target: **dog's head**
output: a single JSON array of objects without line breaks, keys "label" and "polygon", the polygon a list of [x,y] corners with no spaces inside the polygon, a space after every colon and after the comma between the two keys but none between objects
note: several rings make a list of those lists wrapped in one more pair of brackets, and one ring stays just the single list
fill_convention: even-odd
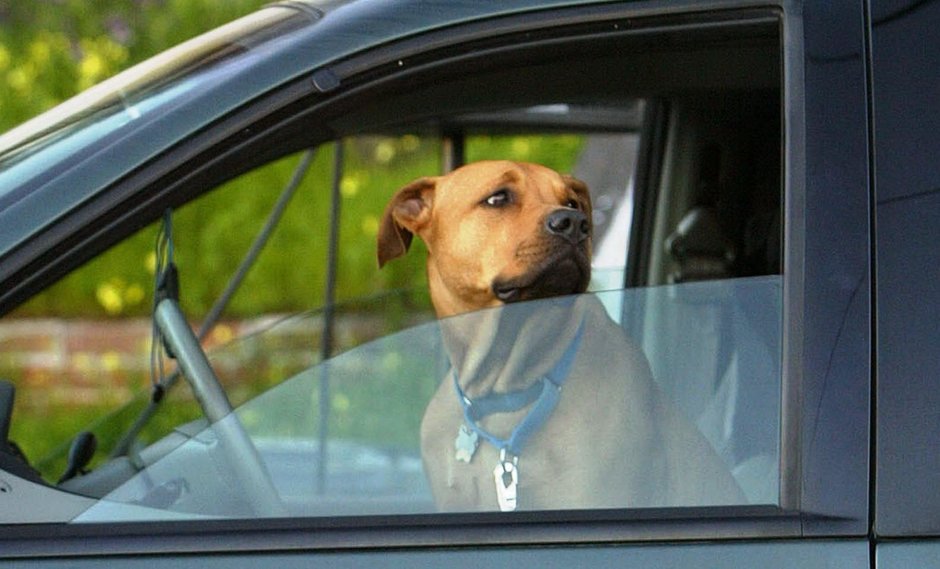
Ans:
[{"label": "dog's head", "polygon": [[505,161],[486,161],[469,164],[445,176],[421,178],[400,189],[388,204],[378,234],[378,266],[404,254],[409,248],[413,235],[418,235],[426,244],[428,251],[428,275],[432,301],[439,317],[516,301],[584,292],[590,278],[591,237],[592,230],[590,195],[584,183],[540,165]]}]

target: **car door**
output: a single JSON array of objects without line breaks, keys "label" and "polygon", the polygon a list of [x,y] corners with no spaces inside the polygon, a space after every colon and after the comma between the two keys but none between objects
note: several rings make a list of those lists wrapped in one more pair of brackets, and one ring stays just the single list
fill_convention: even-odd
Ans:
[{"label": "car door", "polygon": [[936,262],[937,167],[929,157],[938,146],[933,108],[940,79],[936,71],[937,41],[931,30],[940,15],[935,6],[926,4],[871,2],[871,70],[874,117],[873,121],[877,236],[877,392],[876,471],[875,534],[886,541],[878,544],[877,559],[879,567],[936,566],[938,557],[937,535],[940,527],[935,493],[927,489],[935,487],[938,456],[935,433],[940,420],[937,410],[936,326],[937,298],[936,280],[928,276]]},{"label": "car door", "polygon": [[[852,5],[651,2],[525,8],[422,28],[420,9],[444,9],[435,2],[397,13],[396,25],[416,27],[371,49],[349,50],[284,84],[279,84],[138,166],[107,189],[115,197],[80,215],[109,222],[110,230],[94,247],[104,252],[149,223],[146,236],[171,226],[182,278],[196,274],[194,289],[212,299],[225,285],[205,280],[216,252],[198,249],[199,237],[210,229],[238,239],[243,218],[222,213],[261,194],[269,204],[277,200],[260,169],[275,168],[282,183],[306,171],[301,153],[315,148],[314,178],[299,206],[296,254],[282,259],[271,282],[255,282],[253,299],[278,299],[278,289],[310,287],[312,315],[270,328],[297,331],[315,321],[318,357],[276,367],[211,355],[216,370],[233,361],[251,374],[274,367],[278,384],[222,421],[239,422],[254,440],[278,490],[298,497],[289,515],[257,516],[207,450],[218,441],[205,423],[175,428],[172,441],[156,440],[142,466],[132,452],[114,458],[116,479],[92,472],[64,487],[97,500],[68,523],[11,524],[3,552],[25,567],[75,562],[67,557],[118,555],[122,563],[255,565],[470,564],[679,566],[856,567],[868,565],[871,305],[869,177],[864,10]],[[360,295],[424,282],[420,254],[382,273],[355,260],[372,247],[381,210],[393,191],[413,177],[440,173],[466,161],[497,157],[540,161],[578,174],[593,187],[599,232],[596,299],[643,350],[659,387],[721,457],[746,496],[742,502],[638,508],[621,503],[595,509],[436,513],[425,489],[375,483],[374,475],[399,482],[420,471],[416,423],[431,392],[445,374],[438,343],[421,344],[430,314],[426,298],[368,303]],[[310,43],[341,43],[403,8],[365,3],[328,12]],[[333,358],[331,322],[340,324],[343,302],[383,324],[377,341]],[[231,353],[279,353],[261,334],[235,346]],[[62,277],[86,255],[73,245],[47,274]],[[182,287],[179,298],[205,316],[212,304]],[[380,379],[389,368],[401,371],[407,394]],[[283,450],[309,454],[307,462],[269,458]],[[399,502],[377,492],[388,487]]]}]

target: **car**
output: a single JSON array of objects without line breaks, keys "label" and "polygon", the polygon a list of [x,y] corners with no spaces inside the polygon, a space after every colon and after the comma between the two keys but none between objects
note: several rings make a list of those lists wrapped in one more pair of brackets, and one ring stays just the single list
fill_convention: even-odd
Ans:
[{"label": "car", "polygon": [[[709,0],[650,1],[512,0],[496,3],[443,0],[299,0],[275,3],[138,65],[0,136],[0,393],[0,558],[15,567],[122,566],[463,566],[939,567],[940,549],[940,360],[936,359],[940,297],[940,170],[937,165],[940,9],[936,3]],[[588,292],[644,353],[661,393],[697,428],[742,489],[741,501],[637,508],[625,503],[554,510],[439,512],[425,477],[419,441],[421,414],[450,367],[426,290],[421,247],[380,270],[374,264],[375,238],[386,201],[408,181],[488,158],[534,161],[577,176],[590,186],[595,207],[593,276]],[[512,304],[512,310],[538,314],[558,298]],[[447,325],[479,325],[471,313]],[[68,319],[97,309],[97,320]]]}]

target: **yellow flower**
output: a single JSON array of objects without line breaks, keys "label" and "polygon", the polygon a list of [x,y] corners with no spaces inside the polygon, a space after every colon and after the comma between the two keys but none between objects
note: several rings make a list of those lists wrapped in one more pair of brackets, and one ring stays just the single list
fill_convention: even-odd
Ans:
[{"label": "yellow flower", "polygon": [[400,138],[400,144],[402,149],[407,152],[413,152],[417,150],[420,146],[421,141],[419,137],[414,135],[405,135]]},{"label": "yellow flower", "polygon": [[47,66],[51,60],[52,50],[49,39],[48,37],[40,37],[33,41],[28,48],[29,58],[37,65],[41,67]]},{"label": "yellow flower", "polygon": [[30,75],[24,66],[13,68],[7,75],[7,83],[12,89],[21,93],[27,92],[31,87],[32,81]]},{"label": "yellow flower", "polygon": [[80,82],[83,87],[88,87],[96,83],[104,74],[106,68],[105,63],[99,54],[95,53],[87,53],[82,59],[79,65]]},{"label": "yellow flower", "polygon": [[332,407],[334,411],[343,412],[350,410],[351,403],[349,399],[345,394],[339,393],[335,393],[332,398]]},{"label": "yellow flower", "polygon": [[98,285],[96,292],[96,298],[104,310],[110,315],[115,315],[120,314],[124,307],[124,303],[119,284],[113,281],[109,281]]},{"label": "yellow flower", "polygon": [[213,330],[212,337],[215,342],[219,344],[224,344],[230,341],[234,338],[234,331],[230,326],[223,324],[218,324]]},{"label": "yellow flower", "polygon": [[517,138],[512,141],[512,152],[521,159],[525,159],[528,158],[532,150],[530,140],[523,138]]},{"label": "yellow flower", "polygon": [[376,161],[382,164],[388,164],[395,158],[396,150],[392,141],[388,140],[381,140],[376,146],[374,150],[374,157]]},{"label": "yellow flower", "polygon": [[344,176],[341,181],[340,187],[341,195],[347,198],[355,197],[358,193],[360,186],[360,182],[355,177],[349,176]]},{"label": "yellow flower", "polygon": [[122,359],[119,353],[114,351],[109,351],[102,354],[100,358],[102,368],[107,372],[112,373],[118,371],[122,368]]},{"label": "yellow flower", "polygon": [[79,89],[85,89],[101,81],[118,70],[128,56],[127,51],[124,47],[107,37],[100,37],[91,39],[83,39],[80,44],[83,56],[78,66],[79,78]]},{"label": "yellow flower", "polygon": [[361,222],[361,229],[364,235],[368,237],[373,237],[377,236],[379,225],[379,218],[373,215],[366,215]]},{"label": "yellow flower", "polygon": [[12,57],[8,49],[4,46],[0,44],[0,71],[8,69],[11,63]]},{"label": "yellow flower", "polygon": [[135,283],[128,286],[124,292],[124,299],[128,305],[133,306],[139,304],[144,300],[146,293],[144,289],[140,284]]},{"label": "yellow flower", "polygon": [[157,260],[155,252],[151,251],[145,256],[144,263],[145,267],[149,274],[155,275],[156,271]]}]

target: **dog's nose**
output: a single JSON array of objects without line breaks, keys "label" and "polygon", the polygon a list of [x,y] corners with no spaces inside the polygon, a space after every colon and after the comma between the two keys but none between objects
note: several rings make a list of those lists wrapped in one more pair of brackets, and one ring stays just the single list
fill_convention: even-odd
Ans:
[{"label": "dog's nose", "polygon": [[575,244],[581,242],[589,236],[590,228],[586,215],[582,212],[574,209],[565,208],[563,209],[557,209],[547,216],[545,223],[545,227],[550,233],[564,238]]}]

